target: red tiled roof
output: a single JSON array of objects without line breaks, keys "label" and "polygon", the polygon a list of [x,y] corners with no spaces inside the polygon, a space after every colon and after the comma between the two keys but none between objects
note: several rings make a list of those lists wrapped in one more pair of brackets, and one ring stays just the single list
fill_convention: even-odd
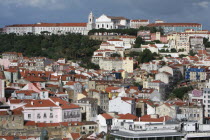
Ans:
[{"label": "red tiled roof", "polygon": [[0,136],[1,140],[3,138],[7,140],[14,140],[14,136]]},{"label": "red tiled roof", "polygon": [[38,24],[19,24],[9,25],[5,27],[86,27],[87,25],[87,23],[42,23]]},{"label": "red tiled roof", "polygon": [[57,105],[48,99],[49,100],[32,100],[29,104],[28,102],[25,106],[26,108],[31,107],[57,107]]},{"label": "red tiled roof", "polygon": [[0,111],[0,115],[8,115],[7,111]]},{"label": "red tiled roof", "polygon": [[106,119],[113,119],[113,117],[106,113],[104,113],[100,115],[102,116]]},{"label": "red tiled roof", "polygon": [[69,109],[80,108],[80,106],[73,104],[59,98],[54,97],[50,98],[54,101],[52,102],[56,102],[54,103],[59,102],[59,106],[63,109]]},{"label": "red tiled roof", "polygon": [[71,133],[71,135],[73,139],[74,140],[78,139],[79,137],[80,139],[80,133]]},{"label": "red tiled roof", "polygon": [[36,123],[37,127],[55,127],[60,126],[60,123]]},{"label": "red tiled roof", "polygon": [[23,108],[21,107],[19,107],[13,110],[12,111],[13,115],[22,115]]},{"label": "red tiled roof", "polygon": [[107,92],[112,92],[112,90],[117,90],[121,88],[119,87],[115,87],[112,86],[108,87],[104,90]]},{"label": "red tiled roof", "polygon": [[65,84],[67,85],[73,85],[78,82],[70,81]]},{"label": "red tiled roof", "polygon": [[197,23],[153,23],[148,25],[149,27],[158,26],[175,26],[173,27],[181,26],[185,26],[183,27],[190,26],[201,26],[201,24]]},{"label": "red tiled roof", "polygon": [[24,125],[27,126],[36,126],[36,125],[35,121],[26,121]]},{"label": "red tiled roof", "polygon": [[141,117],[140,116],[140,121],[145,122],[163,122],[169,120],[173,119],[172,118],[168,116],[164,116],[159,118],[158,117],[156,118],[152,118],[151,115],[145,115]]},{"label": "red tiled roof", "polygon": [[47,81],[39,77],[30,76],[25,78],[24,79],[31,82],[45,82]]},{"label": "red tiled roof", "polygon": [[31,103],[32,99],[11,99],[9,100],[11,104],[18,104],[22,102],[23,103]]},{"label": "red tiled roof", "polygon": [[16,94],[22,93],[26,95],[31,95],[31,93],[38,93],[32,90],[18,90],[14,92],[18,93]]},{"label": "red tiled roof", "polygon": [[121,116],[117,119],[121,119],[132,120],[137,120],[139,118],[136,116],[128,113],[126,114],[120,114],[117,116]]}]

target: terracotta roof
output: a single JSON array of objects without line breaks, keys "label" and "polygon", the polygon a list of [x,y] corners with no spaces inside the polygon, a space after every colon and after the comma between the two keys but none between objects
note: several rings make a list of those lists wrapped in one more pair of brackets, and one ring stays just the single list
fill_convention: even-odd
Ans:
[{"label": "terracotta roof", "polygon": [[60,123],[36,123],[37,127],[55,127],[60,126]]},{"label": "terracotta roof", "polygon": [[29,104],[28,102],[25,106],[26,108],[31,107],[57,107],[57,105],[48,99],[49,100],[32,100]]},{"label": "terracotta roof", "polygon": [[7,111],[0,111],[0,115],[8,115]]},{"label": "terracotta roof", "polygon": [[50,98],[50,99],[54,100],[52,101],[56,103],[57,102],[59,102],[59,106],[63,109],[71,109],[80,108],[80,106],[73,104],[59,98],[54,97]]},{"label": "terracotta roof", "polygon": [[39,77],[30,76],[25,78],[24,79],[31,82],[45,82],[47,81]]},{"label": "terracotta roof", "polygon": [[119,114],[120,117],[118,119],[132,120],[137,120],[138,118],[138,117],[132,114],[126,113],[128,114]]},{"label": "terracotta roof", "polygon": [[135,98],[125,97],[121,97],[122,100],[125,101],[131,100],[135,100]]},{"label": "terracotta roof", "polygon": [[26,103],[31,103],[32,99],[9,99],[10,103],[13,104]]},{"label": "terracotta roof", "polygon": [[152,81],[152,83],[163,83],[163,82],[159,80],[156,80]]},{"label": "terracotta roof", "polygon": [[79,137],[80,139],[80,133],[71,133],[71,135],[73,139],[74,140],[78,139]]},{"label": "terracotta roof", "polygon": [[27,121],[23,124],[26,126],[36,126],[36,125],[35,121]]},{"label": "terracotta roof", "polygon": [[75,85],[73,84],[78,83],[74,81],[70,81],[65,84],[67,85]]},{"label": "terracotta roof", "polygon": [[140,116],[140,121],[143,122],[162,122],[167,121],[172,119],[172,118],[168,116],[164,116],[159,118],[158,117],[156,118],[152,118],[152,115],[145,115],[141,117]]},{"label": "terracotta roof", "polygon": [[149,27],[158,26],[175,26],[173,27],[180,26],[185,26],[183,27],[190,26],[203,26],[201,24],[197,23],[153,23],[148,25]]},{"label": "terracotta roof", "polygon": [[14,136],[0,136],[1,140],[3,138],[7,140],[14,140]]},{"label": "terracotta roof", "polygon": [[87,23],[41,23],[37,24],[19,24],[9,25],[5,27],[86,27],[87,25]]},{"label": "terracotta roof", "polygon": [[21,107],[19,107],[13,110],[12,111],[13,115],[22,115],[23,113],[22,114],[23,108]]},{"label": "terracotta roof", "polygon": [[102,116],[106,119],[113,119],[113,117],[106,113],[102,113],[104,114],[99,114]]},{"label": "terracotta roof", "polygon": [[18,91],[14,91],[18,94],[22,93],[26,95],[31,95],[33,93],[38,93],[32,90],[16,90]]},{"label": "terracotta roof", "polygon": [[115,87],[111,86],[109,87],[108,87],[104,90],[107,92],[113,92],[113,90],[118,90],[122,87]]}]

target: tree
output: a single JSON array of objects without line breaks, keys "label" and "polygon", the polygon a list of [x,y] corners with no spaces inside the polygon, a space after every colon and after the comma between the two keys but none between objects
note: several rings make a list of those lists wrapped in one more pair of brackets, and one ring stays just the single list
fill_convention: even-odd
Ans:
[{"label": "tree", "polygon": [[194,88],[191,87],[180,87],[182,88],[177,88],[172,91],[172,93],[173,93],[175,97],[182,99],[183,99],[183,98],[185,95],[186,94],[191,90]]},{"label": "tree", "polygon": [[154,40],[153,42],[157,43],[161,43],[161,41],[159,40]]},{"label": "tree", "polygon": [[155,59],[154,55],[153,54],[149,49],[145,49],[144,51],[140,53],[139,58],[138,56],[137,60],[139,63],[143,63],[148,62]]},{"label": "tree", "polygon": [[165,49],[161,49],[160,52],[165,52]]},{"label": "tree", "polygon": [[140,48],[142,44],[146,43],[145,42],[141,37],[137,37],[135,41],[134,49],[135,48]]},{"label": "tree", "polygon": [[196,53],[193,52],[193,50],[190,50],[189,54],[190,56],[194,56]]},{"label": "tree", "polygon": [[210,45],[209,38],[203,38],[203,43],[206,48],[210,48]]},{"label": "tree", "polygon": [[[42,34],[40,35],[27,34],[27,35],[18,36],[15,34],[1,34],[0,37],[0,53],[9,51],[22,52],[24,56],[30,57],[37,56],[42,56],[47,57],[51,59],[57,59],[61,57],[64,58],[72,60],[80,60],[84,59],[88,62],[85,63],[89,63],[91,62],[90,58],[91,58],[94,51],[98,49],[98,47],[101,43],[101,41],[92,40],[87,37],[89,36],[84,36],[80,34],[70,33],[66,34],[68,35],[50,35],[50,36]],[[90,64],[90,66],[94,66],[92,65]]]},{"label": "tree", "polygon": [[172,47],[171,52],[177,52],[177,51],[174,47],[173,49]]}]

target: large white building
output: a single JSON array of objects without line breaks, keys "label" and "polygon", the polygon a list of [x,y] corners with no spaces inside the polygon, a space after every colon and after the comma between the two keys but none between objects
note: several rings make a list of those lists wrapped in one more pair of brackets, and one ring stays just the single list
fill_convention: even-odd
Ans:
[{"label": "large white building", "polygon": [[92,12],[91,12],[88,17],[88,23],[45,23],[27,24],[20,24],[8,25],[4,27],[3,31],[8,34],[10,33],[14,33],[20,35],[29,34],[27,33],[38,34],[44,33],[51,34],[58,34],[75,33],[79,33],[85,35],[87,35],[89,31],[95,28],[94,17]]},{"label": "large white building", "polygon": [[96,28],[97,29],[101,28],[110,29],[121,29],[130,28],[130,20],[126,18],[122,17],[117,17],[107,16],[103,14],[98,18],[95,21],[93,13],[91,12],[88,17],[88,22],[86,23],[46,23],[26,24],[20,24],[8,25],[3,28],[3,32],[8,33],[6,34],[13,33],[20,35],[29,34],[29,33],[36,34],[40,34],[44,33],[49,34],[58,34],[75,33],[79,33],[83,35],[87,35],[89,31]]}]

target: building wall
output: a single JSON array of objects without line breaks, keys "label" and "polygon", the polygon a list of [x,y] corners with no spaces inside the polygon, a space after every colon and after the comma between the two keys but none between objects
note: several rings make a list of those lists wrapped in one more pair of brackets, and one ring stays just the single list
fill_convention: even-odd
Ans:
[{"label": "building wall", "polygon": [[[52,123],[62,122],[62,110],[58,107],[51,107],[53,108],[47,107],[44,107],[40,108],[25,108],[25,110],[23,112],[24,116],[24,120],[28,120],[37,122],[41,122]],[[46,117],[44,116],[45,114],[46,116]]]},{"label": "building wall", "polygon": [[76,109],[63,109],[62,112],[62,122],[65,122],[78,121],[80,122],[81,120],[81,112],[80,108]]},{"label": "building wall", "polygon": [[118,97],[109,101],[109,112],[118,112],[120,114],[126,114],[128,113],[133,114],[137,113],[133,110],[135,110],[135,104],[134,102],[129,100],[130,101],[126,101],[126,102],[121,99],[121,97]]}]

